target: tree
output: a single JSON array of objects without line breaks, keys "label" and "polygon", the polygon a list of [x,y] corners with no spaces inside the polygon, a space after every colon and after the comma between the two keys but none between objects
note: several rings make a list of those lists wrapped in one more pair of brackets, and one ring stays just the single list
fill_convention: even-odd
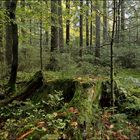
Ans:
[{"label": "tree", "polygon": [[57,24],[58,26],[57,17],[57,2],[59,1],[55,0],[51,0],[51,52],[55,51],[56,49],[57,51],[58,45],[58,29]]},{"label": "tree", "polygon": [[[41,14],[40,17],[40,22],[39,20],[40,28],[40,40],[39,38],[40,42],[39,40],[40,44],[40,68],[42,71],[43,67],[43,62],[42,49],[43,49],[42,46],[43,48],[42,43],[43,37],[42,30],[43,26],[42,15],[42,9],[40,13]],[[42,0],[41,2],[41,8],[42,6]]]},{"label": "tree", "polygon": [[83,12],[82,14],[83,10],[82,12],[83,4],[83,0],[80,0],[80,28],[79,26],[80,30],[80,37],[79,35],[80,39],[79,37],[80,43],[80,47],[79,56],[82,57],[83,41]]},{"label": "tree", "polygon": [[6,46],[5,51],[6,55],[5,53],[6,62],[9,69],[10,68],[12,61],[12,46],[11,46],[13,38],[12,37],[12,25],[10,20],[12,20],[10,19],[14,17],[11,17],[13,13],[10,8],[11,8],[11,4],[10,0],[6,0],[8,1],[5,1],[5,5],[7,13],[7,17],[9,18],[7,23],[5,27],[6,32],[5,35],[5,44]]},{"label": "tree", "polygon": [[[112,33],[110,47],[110,78],[111,88],[111,92],[113,99],[113,107],[114,107],[115,100],[114,93],[114,65],[113,67],[114,63],[113,57],[114,53],[113,47],[114,41],[115,30],[116,18],[116,0],[113,0],[113,18]],[[114,109],[113,108],[113,113],[114,113]]]},{"label": "tree", "polygon": [[99,10],[99,2],[100,1],[96,0],[96,35],[95,48],[95,63],[98,63],[99,62],[100,54],[100,17],[99,13],[100,15]]},{"label": "tree", "polygon": [[[26,31],[24,27],[25,25],[25,19],[24,15],[23,18],[21,15],[21,22],[23,26],[24,24],[24,26],[21,27],[21,34],[22,38],[21,42],[22,46],[24,46],[22,50],[23,50],[23,52],[25,60],[27,60],[27,51],[26,44],[27,46],[25,39],[26,41]],[[21,3],[21,8],[23,13],[25,14],[25,7],[26,9],[25,4],[25,0],[21,0],[20,5]]]},{"label": "tree", "polygon": [[[2,62],[4,60],[3,55],[3,50],[2,52],[3,48],[3,23],[1,15],[2,17],[2,15],[1,13],[0,19],[0,61]],[[3,10],[2,6],[2,2],[0,2],[0,12],[2,12],[2,8]]]},{"label": "tree", "polygon": [[117,1],[119,2],[116,1],[116,14],[117,12],[116,19],[116,38],[115,38],[117,43],[121,42],[120,41],[120,29],[121,31],[120,26],[120,12],[121,8],[120,10],[121,0]]},{"label": "tree", "polygon": [[62,0],[59,0],[58,3],[58,9],[59,23],[59,46],[60,50],[62,50],[64,46],[64,42],[63,33],[63,25],[62,12]]},{"label": "tree", "polygon": [[104,44],[107,40],[107,35],[108,37],[107,30],[107,1],[105,0],[103,2],[103,42]]},{"label": "tree", "polygon": [[86,0],[87,11],[86,12],[86,47],[89,47],[89,22],[88,17],[89,19],[88,15],[89,17],[89,2],[90,1]]},{"label": "tree", "polygon": [[93,17],[92,14],[93,9],[92,11],[93,5],[92,4],[92,0],[91,0],[90,4],[91,2],[91,8],[90,6],[91,10],[91,15],[90,28],[90,47],[92,47],[92,41],[93,31],[93,27],[92,22],[93,24],[92,19]]},{"label": "tree", "polygon": [[8,83],[10,87],[10,90],[13,91],[15,90],[15,86],[17,73],[18,63],[18,29],[16,21],[15,22],[16,18],[15,12],[16,10],[17,0],[7,0],[6,7],[7,5],[6,9],[8,10],[8,15],[10,20],[9,27],[11,28],[9,28],[11,32],[10,31],[11,39],[12,43],[10,44],[9,43],[9,47],[11,45],[12,47],[11,46],[12,50],[12,58],[9,59],[12,59],[11,71],[10,76],[9,83]]},{"label": "tree", "polygon": [[121,10],[121,41],[124,41],[125,37],[124,39],[124,35],[125,23],[125,10],[124,1],[126,0],[121,0],[120,4]]},{"label": "tree", "polygon": [[[66,21],[66,43],[69,47],[70,39],[70,20],[68,18]],[[70,15],[70,0],[66,0],[66,5],[67,15]]]}]

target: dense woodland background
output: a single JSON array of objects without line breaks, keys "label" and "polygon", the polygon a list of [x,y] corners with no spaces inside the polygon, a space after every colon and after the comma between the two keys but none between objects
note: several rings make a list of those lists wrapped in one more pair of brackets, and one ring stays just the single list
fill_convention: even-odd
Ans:
[{"label": "dense woodland background", "polygon": [[25,139],[39,139],[43,140],[50,139],[90,139],[115,139],[119,140],[140,139],[140,82],[140,37],[139,33],[140,27],[140,1],[136,0],[4,0],[0,2],[0,108],[0,139],[14,139],[18,140]]}]

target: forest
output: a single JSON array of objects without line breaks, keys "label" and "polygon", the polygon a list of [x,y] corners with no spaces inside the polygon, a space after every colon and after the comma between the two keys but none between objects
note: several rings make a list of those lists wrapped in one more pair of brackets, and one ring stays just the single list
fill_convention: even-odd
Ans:
[{"label": "forest", "polygon": [[0,3],[0,140],[140,140],[140,0],[1,0]]}]

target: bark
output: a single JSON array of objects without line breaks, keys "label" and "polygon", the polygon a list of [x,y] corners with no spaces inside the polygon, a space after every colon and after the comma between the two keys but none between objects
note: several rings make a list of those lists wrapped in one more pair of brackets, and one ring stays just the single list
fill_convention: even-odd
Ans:
[{"label": "bark", "polygon": [[[25,33],[26,33],[24,29],[25,28],[21,28],[21,32],[23,40],[22,39],[22,44],[25,45]],[[25,13],[25,0],[21,0],[21,7],[23,12]],[[21,17],[21,21],[24,26],[25,24],[25,19]]]},{"label": "bark", "polygon": [[125,42],[124,41],[125,37],[124,35],[125,23],[125,13],[124,0],[121,0],[121,41]]},{"label": "bark", "polygon": [[[90,24],[90,49],[92,46],[92,41],[93,31],[93,27],[92,22],[93,21],[91,20]],[[93,12],[92,7],[93,9],[92,0],[91,1],[91,18],[92,19],[92,10]]]},{"label": "bark", "polygon": [[110,87],[111,91],[111,94],[113,98],[112,97],[113,103],[113,108],[114,106],[115,101],[114,92],[114,57],[113,59],[114,52],[113,48],[114,42],[115,31],[116,17],[116,0],[113,0],[113,20],[112,33],[110,47],[110,77],[111,89]]},{"label": "bark", "polygon": [[89,22],[88,18],[89,14],[89,8],[88,10],[89,6],[89,2],[90,1],[86,0],[87,11],[86,12],[86,47],[89,47]]},{"label": "bark", "polygon": [[16,23],[12,21],[15,21],[16,19],[15,13],[17,2],[17,0],[13,0],[15,1],[9,1],[7,9],[9,9],[9,17],[11,21],[10,22],[11,32],[12,44],[10,44],[12,47],[12,57],[13,55],[11,69],[10,78],[8,83],[10,87],[10,90],[13,91],[15,90],[16,77],[17,73],[18,63],[18,28]]},{"label": "bark", "polygon": [[[21,27],[21,30],[22,42],[21,42],[23,47],[24,46],[26,46],[26,40],[25,42],[26,38],[26,32],[24,28],[25,27]],[[25,12],[25,0],[21,0],[21,4],[22,12],[26,13]],[[27,48],[25,47],[23,49],[23,54],[26,61],[27,59]],[[24,26],[25,26],[25,20],[22,16],[21,18],[21,21]]]},{"label": "bark", "polygon": [[[3,62],[4,61],[3,50],[3,26],[2,17],[0,17],[0,61]],[[2,10],[2,2],[0,2],[0,10]]]},{"label": "bark", "polygon": [[28,98],[29,98],[43,85],[43,81],[41,80],[43,80],[43,76],[41,71],[36,72],[35,74],[31,79],[26,85],[26,86],[22,88],[21,92],[20,92],[15,96],[9,99],[4,100],[0,102],[0,107],[3,106],[4,106],[10,103],[14,100],[24,101],[25,100]]},{"label": "bark", "polygon": [[116,19],[116,31],[115,36],[115,40],[118,44],[120,41],[120,29],[121,31],[120,26],[120,7],[121,3],[120,5],[121,0],[117,1],[119,2],[116,1],[116,14],[117,12]]},{"label": "bark", "polygon": [[[70,37],[70,20],[68,18],[66,21],[66,43],[69,47]],[[70,0],[66,0],[66,7],[67,13],[69,16],[70,12]]]},{"label": "bark", "polygon": [[[11,47],[12,41],[12,26],[10,21],[8,21],[5,28],[6,33],[5,34],[5,44],[6,46],[5,51],[5,55],[7,66],[10,68],[12,61],[12,45]],[[5,6],[7,13],[7,17],[8,15],[9,19],[12,13],[10,10],[10,1],[8,0],[6,1],[5,2]]]},{"label": "bark", "polygon": [[[42,31],[43,25],[42,21],[43,23],[42,18],[42,12],[41,10],[40,21],[40,37],[39,41],[40,45],[40,68],[42,71],[43,67],[43,58],[42,54],[43,53],[42,50],[43,52],[42,48],[43,50],[42,46],[43,48],[42,44],[43,36]],[[42,2],[41,0],[41,4],[42,6]]]},{"label": "bark", "polygon": [[80,49],[79,56],[82,57],[83,41],[83,15],[82,11],[83,5],[83,0],[80,0],[80,39],[79,37],[80,41]]},{"label": "bark", "polygon": [[99,4],[98,0],[96,0],[96,35],[95,48],[95,63],[98,63],[99,62],[100,54],[100,16],[98,12],[99,8]]},{"label": "bark", "polygon": [[63,50],[64,44],[63,31],[63,21],[62,16],[63,18],[62,13],[62,0],[59,0],[58,3],[58,9],[59,23],[59,45],[60,51]]},{"label": "bark", "polygon": [[57,13],[57,4],[56,6],[57,0],[51,0],[51,24],[52,22],[51,29],[51,52],[55,51],[56,49],[57,51],[58,45],[58,30],[57,23],[58,25],[57,21],[57,17],[56,19]]},{"label": "bark", "polygon": [[106,43],[108,34],[107,31],[107,1],[105,0],[103,2],[103,15],[104,13],[103,18],[103,43]]},{"label": "bark", "polygon": [[[49,31],[48,28],[45,32],[45,40],[46,50],[48,50],[49,40]],[[48,5],[48,1],[45,1],[46,7]]]}]

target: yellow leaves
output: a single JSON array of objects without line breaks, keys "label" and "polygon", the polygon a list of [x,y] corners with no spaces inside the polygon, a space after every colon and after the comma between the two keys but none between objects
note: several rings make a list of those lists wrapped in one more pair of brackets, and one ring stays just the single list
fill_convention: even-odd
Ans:
[{"label": "yellow leaves", "polygon": [[77,128],[78,124],[76,121],[74,121],[70,123],[71,126],[75,128]]},{"label": "yellow leaves", "polygon": [[57,117],[59,115],[57,114],[59,113],[55,112],[53,113],[54,117]]}]

